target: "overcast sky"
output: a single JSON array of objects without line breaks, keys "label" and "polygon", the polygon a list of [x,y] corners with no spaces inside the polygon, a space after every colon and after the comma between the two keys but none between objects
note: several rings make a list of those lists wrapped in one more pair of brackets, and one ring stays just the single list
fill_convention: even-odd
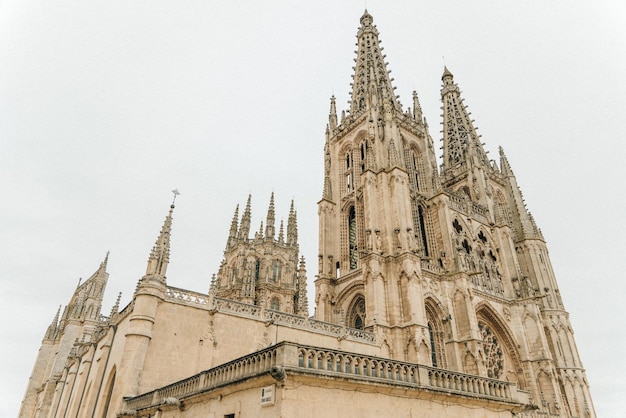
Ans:
[{"label": "overcast sky", "polygon": [[[265,217],[271,192],[275,191],[277,218],[287,220],[290,199],[296,199],[301,252],[307,260],[311,307],[317,263],[317,206],[322,190],[324,132],[332,93],[337,97],[338,109],[347,109],[357,29],[365,6],[364,1],[170,1],[0,0],[0,217],[1,339],[0,416],[16,416],[44,333],[60,304],[67,304],[80,277],[88,278],[110,250],[108,287],[102,313],[108,314],[119,291],[127,305],[169,208],[174,187],[180,190],[174,216],[168,284],[205,293],[220,263],[234,209],[252,193],[253,231]],[[375,19],[402,105],[412,105],[411,92],[417,90],[434,139],[440,140],[440,85],[444,62],[453,74],[492,158],[503,145],[528,205],[545,236],[599,416],[622,417],[626,378],[624,307],[626,262],[624,135],[626,80],[626,7],[622,1],[500,1],[496,2],[367,0],[367,8]]]}]

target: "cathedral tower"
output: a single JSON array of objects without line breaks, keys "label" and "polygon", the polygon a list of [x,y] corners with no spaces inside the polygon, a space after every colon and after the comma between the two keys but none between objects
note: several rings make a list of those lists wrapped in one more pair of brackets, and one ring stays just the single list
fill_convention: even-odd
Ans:
[{"label": "cathedral tower", "polygon": [[316,318],[343,326],[376,332],[389,357],[512,382],[531,394],[531,399],[542,413],[565,416],[595,416],[589,390],[542,234],[525,204],[514,173],[501,148],[499,165],[490,160],[451,72],[445,67],[442,78],[443,128],[441,165],[439,171],[432,139],[415,91],[412,109],[403,110],[392,83],[372,17],[367,11],[361,16],[349,109],[338,118],[336,100],[332,96],[324,150],[324,178],[322,199],[318,202],[319,224],[319,255],[316,288]]}]

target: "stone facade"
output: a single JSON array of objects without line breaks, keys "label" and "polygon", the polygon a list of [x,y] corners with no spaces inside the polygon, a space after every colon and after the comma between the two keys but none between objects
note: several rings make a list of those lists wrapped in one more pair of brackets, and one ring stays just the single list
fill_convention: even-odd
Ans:
[{"label": "stone facade", "polygon": [[443,128],[443,160],[438,168],[433,141],[415,92],[412,109],[403,109],[393,89],[371,14],[361,16],[351,107],[338,116],[334,96],[331,101],[324,151],[324,185],[319,207],[319,253],[314,316],[308,317],[305,262],[299,256],[296,215],[292,202],[285,233],[282,222],[276,235],[274,199],[271,195],[265,226],[250,237],[250,197],[241,218],[236,208],[221,266],[206,295],[168,286],[166,279],[174,205],[169,211],[130,304],[119,311],[119,298],[109,317],[101,316],[101,302],[108,275],[106,258],[94,275],[78,286],[63,314],[57,313],[45,335],[21,406],[20,417],[270,417],[409,416],[444,417],[595,417],[589,388],[541,231],[525,205],[514,174],[502,148],[499,164],[488,158],[452,75],[446,67],[442,76]]}]

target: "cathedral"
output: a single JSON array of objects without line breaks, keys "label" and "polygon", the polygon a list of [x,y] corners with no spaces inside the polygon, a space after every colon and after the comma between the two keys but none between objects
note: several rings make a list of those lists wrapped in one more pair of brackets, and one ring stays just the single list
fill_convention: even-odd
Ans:
[{"label": "cathedral", "polygon": [[175,205],[170,208],[131,300],[122,308],[119,297],[108,316],[101,309],[107,281],[108,254],[92,276],[78,285],[65,308],[55,316],[44,335],[21,406],[20,417],[200,417],[223,418],[256,417],[596,417],[588,383],[542,233],[525,204],[513,170],[501,147],[498,162],[488,158],[452,73],[444,67],[441,88],[443,132],[440,161],[416,92],[410,108],[403,108],[394,91],[372,16],[367,11],[360,17],[350,107],[339,111],[332,96],[324,142],[320,141],[320,161],[324,167],[319,203],[319,248],[312,317],[307,294],[307,265],[299,253],[297,215],[292,201],[285,224],[277,224],[273,193],[269,198],[265,223],[251,232],[251,197],[234,211],[221,265],[206,294],[168,286],[167,271]]}]

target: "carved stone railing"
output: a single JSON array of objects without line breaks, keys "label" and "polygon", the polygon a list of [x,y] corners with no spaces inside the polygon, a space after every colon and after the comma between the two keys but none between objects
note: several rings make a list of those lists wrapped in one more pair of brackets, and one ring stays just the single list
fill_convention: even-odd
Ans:
[{"label": "carved stone railing", "polygon": [[177,401],[223,386],[264,374],[270,373],[279,379],[286,373],[311,373],[323,376],[381,383],[415,389],[475,397],[496,401],[521,404],[528,402],[523,393],[519,394],[514,383],[430,367],[422,365],[360,354],[303,345],[290,342],[282,342],[276,345],[229,362],[175,383],[135,397],[125,399],[124,411],[138,411],[144,409],[157,407],[173,399]]},{"label": "carved stone railing", "polygon": [[298,346],[298,364],[300,368],[317,370],[333,375],[348,375],[363,379],[382,380],[420,388],[439,389],[450,392],[510,401],[514,401],[511,383],[503,381],[410,363],[332,350],[303,346]]},{"label": "carved stone railing", "polygon": [[214,297],[213,302],[213,308],[218,310],[218,311],[231,313],[236,314],[241,316],[261,318],[261,307],[240,302],[232,300]]},{"label": "carved stone railing", "polygon": [[218,311],[246,317],[256,318],[266,321],[272,320],[276,325],[282,325],[328,335],[339,338],[345,338],[351,340],[372,344],[376,344],[376,339],[375,334],[365,331],[348,328],[341,325],[334,324],[316,320],[302,316],[287,313],[268,309],[264,309],[258,306],[216,297],[214,297],[212,307]]},{"label": "carved stone railing", "polygon": [[450,192],[446,192],[447,197],[448,195],[450,208],[464,214],[469,216],[485,224],[489,224],[489,212],[488,208],[470,200],[468,198],[459,196]]},{"label": "carved stone railing", "polygon": [[448,195],[450,203],[450,206],[452,209],[462,213],[467,213],[467,205],[465,199],[459,197],[453,194],[449,193]]},{"label": "carved stone railing", "polygon": [[447,167],[442,173],[444,183],[448,183],[455,180],[459,176],[463,174],[468,170],[468,166],[466,162],[462,161],[462,162],[457,163],[453,166]]},{"label": "carved stone railing", "polygon": [[166,289],[166,299],[171,301],[194,305],[207,306],[209,302],[209,297],[205,294],[190,291],[178,288],[168,286]]},{"label": "carved stone railing", "polygon": [[152,406],[164,404],[167,399],[174,398],[178,399],[212,389],[270,371],[276,364],[276,349],[284,344],[279,344],[237,359],[200,373],[169,385],[135,397],[125,399],[124,411],[137,411]]}]

